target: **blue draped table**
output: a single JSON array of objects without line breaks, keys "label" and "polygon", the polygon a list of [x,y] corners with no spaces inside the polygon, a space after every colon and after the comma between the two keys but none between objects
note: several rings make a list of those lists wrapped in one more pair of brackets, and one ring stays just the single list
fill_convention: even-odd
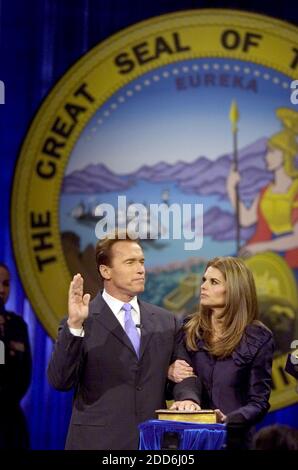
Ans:
[{"label": "blue draped table", "polygon": [[139,450],[160,450],[164,435],[166,432],[177,433],[179,436],[179,450],[218,450],[223,448],[226,440],[226,428],[224,424],[204,424],[172,421],[160,420],[149,420],[139,425],[140,439]]}]

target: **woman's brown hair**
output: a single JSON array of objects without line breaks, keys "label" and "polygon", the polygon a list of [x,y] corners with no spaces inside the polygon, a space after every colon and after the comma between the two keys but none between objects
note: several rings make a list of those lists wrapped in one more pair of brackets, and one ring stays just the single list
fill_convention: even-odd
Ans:
[{"label": "woman's brown hair", "polygon": [[208,262],[206,269],[211,266],[219,270],[222,274],[226,283],[226,304],[220,318],[222,322],[222,334],[217,342],[212,341],[211,309],[200,305],[198,312],[191,317],[184,327],[187,347],[191,350],[197,351],[197,341],[199,338],[203,339],[207,348],[214,356],[225,357],[230,355],[239,343],[248,324],[257,323],[263,325],[258,320],[258,307],[256,291],[254,280],[251,272],[240,258],[228,257],[216,257]]}]

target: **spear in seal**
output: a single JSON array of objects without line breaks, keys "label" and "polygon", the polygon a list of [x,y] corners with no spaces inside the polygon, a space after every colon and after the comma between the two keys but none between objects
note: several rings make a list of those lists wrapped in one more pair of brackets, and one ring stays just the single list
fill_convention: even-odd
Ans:
[{"label": "spear in seal", "polygon": [[[237,137],[238,129],[237,124],[239,120],[239,113],[237,104],[234,99],[231,104],[229,117],[232,125],[233,141],[233,166],[235,171],[238,171],[238,146]],[[239,205],[239,194],[238,183],[235,188],[235,214],[236,236],[236,254],[238,255],[240,248],[240,228]]]}]

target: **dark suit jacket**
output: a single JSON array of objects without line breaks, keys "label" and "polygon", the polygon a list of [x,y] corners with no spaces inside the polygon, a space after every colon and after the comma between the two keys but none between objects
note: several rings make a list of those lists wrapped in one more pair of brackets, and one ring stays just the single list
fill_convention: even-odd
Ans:
[{"label": "dark suit jacket", "polygon": [[297,380],[298,380],[298,367],[297,354],[297,350],[295,355],[294,352],[288,354],[285,367],[285,371],[292,376]]},{"label": "dark suit jacket", "polygon": [[[138,359],[131,343],[124,330],[102,298],[101,293],[90,303],[89,315],[84,324],[85,338],[73,336],[65,323],[61,326],[48,369],[49,382],[57,389],[66,391],[75,386],[75,394],[72,415],[65,449],[138,449],[138,424],[144,421],[155,417],[155,409],[165,408],[165,390],[168,365],[176,358],[187,359],[187,353],[175,339],[179,325],[175,317],[169,312],[161,308],[140,301],[141,335],[140,358]],[[199,401],[196,379],[190,378],[174,386],[174,395],[176,399],[190,399]]]},{"label": "dark suit jacket", "polygon": [[31,380],[31,354],[27,326],[24,320],[18,315],[9,311],[3,311],[0,315],[0,340],[3,341],[5,349],[5,364],[0,365],[0,449],[29,449],[29,435],[24,414],[20,405],[21,400],[27,391]]},{"label": "dark suit jacket", "polygon": [[243,447],[249,446],[253,430],[251,427],[264,417],[269,408],[269,400],[271,389],[271,374],[274,346],[272,333],[263,327],[256,325],[248,325],[243,337],[231,356],[221,359],[212,356],[205,350],[203,340],[198,341],[198,351],[191,353],[192,363],[195,371],[202,381],[202,387],[201,407],[209,409],[219,408],[227,417],[227,422],[231,430],[234,430],[239,438],[242,430],[242,441],[238,446]]}]

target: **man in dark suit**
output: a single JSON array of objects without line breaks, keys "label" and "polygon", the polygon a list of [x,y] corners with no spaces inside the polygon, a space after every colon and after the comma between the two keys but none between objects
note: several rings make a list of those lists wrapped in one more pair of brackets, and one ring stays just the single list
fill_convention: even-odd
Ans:
[{"label": "man in dark suit", "polygon": [[1,352],[5,356],[0,358],[0,449],[29,449],[29,434],[27,428],[26,420],[20,404],[21,400],[27,391],[31,380],[31,354],[27,328],[27,325],[21,317],[13,312],[6,310],[5,305],[8,299],[10,291],[10,274],[8,268],[5,264],[0,263],[0,330]]},{"label": "man in dark suit", "polygon": [[[288,354],[285,367],[285,371],[292,376],[298,381],[298,350],[296,347],[296,350]],[[298,390],[298,382],[297,384],[297,392]],[[297,343],[296,341],[296,345],[297,347]]]},{"label": "man in dark suit", "polygon": [[[131,240],[128,234],[116,233],[98,243],[96,249],[96,260],[99,273],[102,279],[104,288],[89,305],[90,294],[83,294],[83,280],[80,274],[75,275],[69,288],[69,315],[67,321],[62,322],[57,340],[48,369],[49,382],[58,390],[68,390],[75,386],[75,394],[72,415],[65,449],[138,449],[138,424],[155,417],[155,409],[165,408],[165,395],[168,366],[176,359],[187,359],[187,354],[183,346],[174,340],[179,326],[176,319],[170,312],[137,299],[137,295],[144,291],[145,273],[143,251],[137,241]],[[183,410],[199,410],[199,392],[197,378],[190,373],[190,377],[173,386],[173,394],[176,401],[175,408]]]}]

